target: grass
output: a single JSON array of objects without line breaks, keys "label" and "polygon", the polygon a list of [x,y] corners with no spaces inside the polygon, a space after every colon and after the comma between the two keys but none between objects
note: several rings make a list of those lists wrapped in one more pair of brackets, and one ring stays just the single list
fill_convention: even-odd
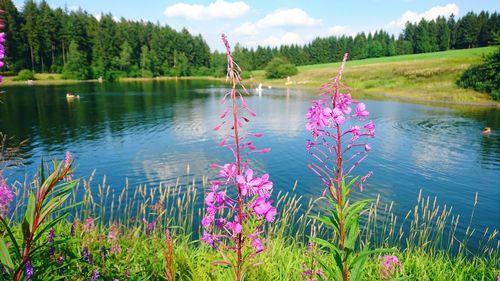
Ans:
[{"label": "grass", "polygon": [[[499,106],[498,102],[492,101],[489,95],[457,87],[455,82],[463,71],[473,64],[481,63],[483,55],[493,52],[495,47],[479,48],[420,54],[366,59],[362,60],[348,61],[342,78],[345,84],[356,90],[355,98],[393,99],[413,101],[476,104]],[[264,78],[264,71],[254,71],[254,84],[262,83],[267,86],[279,87],[318,88],[326,81],[335,75],[341,63],[331,63],[327,64],[299,66],[299,73],[291,78],[291,83],[287,84],[287,79],[270,80]]]},{"label": "grass", "polygon": [[[166,256],[169,252],[165,237],[165,230],[170,229],[173,239],[172,251],[175,280],[234,280],[230,270],[211,263],[221,259],[218,253],[198,240],[201,229],[197,220],[204,211],[202,207],[203,191],[208,179],[204,177],[200,184],[193,180],[182,185],[178,180],[175,184],[151,187],[143,185],[132,188],[127,184],[118,194],[106,182],[106,177],[100,184],[95,184],[91,176],[76,188],[68,205],[78,202],[77,197],[83,196],[83,203],[74,209],[72,220],[56,225],[55,257],[45,257],[51,261],[45,275],[36,275],[38,262],[32,261],[35,268],[35,280],[47,280],[55,277],[51,272],[58,272],[62,268],[65,276],[70,276],[70,280],[90,280],[94,270],[98,269],[102,280],[165,280],[167,268]],[[382,204],[378,198],[363,219],[365,227],[361,236],[360,247],[380,248],[390,248],[386,253],[398,256],[402,266],[394,276],[412,280],[494,280],[500,274],[499,243],[496,230],[484,232],[481,249],[476,256],[467,251],[468,238],[472,237],[472,230],[464,237],[457,237],[456,228],[460,222],[448,208],[439,206],[436,198],[429,198],[419,195],[415,208],[401,221],[394,215],[392,203]],[[322,204],[322,200],[308,201],[294,193],[295,186],[290,193],[280,193],[273,195],[278,209],[276,220],[267,231],[265,244],[266,250],[254,259],[255,265],[246,274],[246,280],[301,280],[302,266],[310,267],[313,255],[332,261],[322,249],[312,250],[307,238],[314,222],[311,218]],[[380,256],[371,256],[364,273],[363,280],[380,280]],[[16,197],[25,199],[28,189],[35,183],[26,182],[22,183],[16,182],[13,187]],[[18,200],[12,215],[13,220],[24,212],[24,200]],[[93,261],[91,265],[82,262],[82,252],[84,247],[88,248]],[[95,218],[95,230],[84,230],[85,218]],[[319,236],[328,237],[330,231],[320,224],[315,224]],[[154,232],[148,232],[146,223],[156,220]],[[107,237],[112,227],[118,231],[115,240]],[[61,268],[57,263],[58,255],[64,255],[66,261]],[[70,231],[73,221],[76,226],[76,236],[71,238]],[[119,245],[121,251],[110,253],[113,246]],[[107,251],[107,260],[104,260],[103,245]],[[16,235],[22,236],[19,224]],[[458,245],[458,251],[453,251],[454,245]]]}]

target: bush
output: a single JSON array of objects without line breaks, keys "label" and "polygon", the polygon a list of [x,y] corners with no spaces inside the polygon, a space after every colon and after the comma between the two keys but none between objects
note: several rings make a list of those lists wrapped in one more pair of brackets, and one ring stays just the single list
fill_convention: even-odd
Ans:
[{"label": "bush", "polygon": [[265,74],[266,78],[274,79],[279,78],[284,78],[288,76],[294,75],[298,73],[298,70],[295,65],[294,65],[290,63],[284,58],[278,57],[274,57],[268,64],[265,69]]},{"label": "bush", "polygon": [[500,47],[495,52],[486,58],[484,63],[479,65],[474,65],[470,67],[464,72],[456,83],[459,86],[465,88],[470,88],[480,92],[485,92],[490,94],[494,100],[500,100]]},{"label": "bush", "polygon": [[31,80],[35,80],[35,74],[33,71],[26,69],[22,69],[18,74],[13,80],[16,81],[22,81]]}]

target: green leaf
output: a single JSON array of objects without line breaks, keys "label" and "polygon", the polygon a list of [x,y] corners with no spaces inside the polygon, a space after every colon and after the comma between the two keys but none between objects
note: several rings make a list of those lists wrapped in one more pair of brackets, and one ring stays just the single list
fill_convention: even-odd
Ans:
[{"label": "green leaf", "polygon": [[331,249],[333,251],[339,251],[338,247],[334,244],[326,240],[319,238],[310,237],[310,239],[314,241],[317,244],[324,247]]},{"label": "green leaf", "polygon": [[19,260],[21,259],[21,251],[16,239],[11,229],[6,221],[0,215],[0,220],[4,225],[7,232],[11,240],[13,247],[14,245],[15,250],[14,252]]},{"label": "green leaf", "polygon": [[332,267],[326,263],[323,259],[318,256],[314,256],[314,258],[322,267],[324,272],[328,273],[329,277],[330,277],[329,280],[342,280],[342,272],[336,267]]},{"label": "green leaf", "polygon": [[0,260],[6,269],[10,272],[12,272],[14,265],[5,242],[2,237],[2,239],[0,239]]},{"label": "green leaf", "polygon": [[29,227],[30,232],[33,228],[33,226],[35,207],[35,196],[33,192],[30,192],[28,200],[28,203],[26,211],[25,219],[27,222],[29,226]]}]

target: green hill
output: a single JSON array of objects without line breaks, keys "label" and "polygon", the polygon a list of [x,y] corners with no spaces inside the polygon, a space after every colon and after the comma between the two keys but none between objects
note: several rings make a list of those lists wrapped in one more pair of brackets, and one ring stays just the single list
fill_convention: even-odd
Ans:
[{"label": "green hill", "polygon": [[[348,61],[343,76],[343,83],[353,89],[353,96],[359,98],[385,98],[418,101],[430,101],[460,103],[489,104],[498,106],[499,103],[492,101],[489,95],[456,87],[455,82],[463,71],[473,64],[482,62],[484,55],[493,52],[495,47],[478,48],[429,53],[397,56]],[[300,66],[298,75],[290,77],[290,83],[286,79],[272,80],[264,78],[264,71],[255,71],[253,81],[255,85],[262,83],[266,86],[316,89],[335,75],[341,63],[324,64]]]}]

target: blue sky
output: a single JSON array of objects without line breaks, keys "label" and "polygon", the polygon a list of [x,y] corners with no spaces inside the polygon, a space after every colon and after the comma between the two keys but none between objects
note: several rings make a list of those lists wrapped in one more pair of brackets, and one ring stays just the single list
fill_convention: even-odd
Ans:
[{"label": "blue sky", "polygon": [[[202,34],[212,49],[222,50],[223,46],[219,39],[222,32],[227,34],[231,42],[238,42],[250,48],[257,45],[304,44],[319,36],[350,34],[362,31],[366,32],[383,29],[395,34],[399,33],[406,20],[416,21],[423,17],[430,19],[442,15],[447,16],[452,13],[460,16],[469,11],[500,11],[500,1],[486,0],[433,1],[423,0],[365,0],[361,1],[317,0],[267,0],[252,1],[244,0],[186,0],[176,1],[98,0],[46,0],[53,7],[67,7],[71,10],[81,8],[98,17],[99,14],[111,12],[117,18],[121,17],[138,20],[142,19],[169,25],[178,30],[185,26],[191,33]],[[18,7],[22,7],[23,0],[13,0]]]}]

